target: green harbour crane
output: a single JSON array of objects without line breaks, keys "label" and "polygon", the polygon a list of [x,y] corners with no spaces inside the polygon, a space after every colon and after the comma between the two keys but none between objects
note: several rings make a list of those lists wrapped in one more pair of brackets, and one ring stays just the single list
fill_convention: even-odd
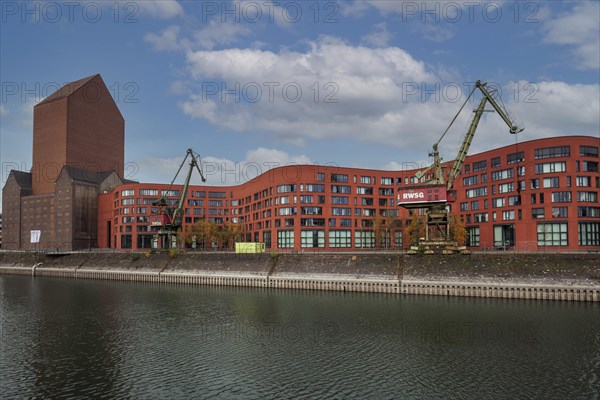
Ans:
[{"label": "green harbour crane", "polygon": [[[426,233],[425,242],[430,242],[431,232],[437,232],[438,237],[436,241],[439,245],[449,247],[449,218],[447,208],[447,203],[455,198],[454,183],[461,171],[479,123],[484,112],[496,111],[509,128],[510,134],[516,134],[523,131],[524,127],[519,127],[510,116],[499,97],[496,89],[488,90],[487,84],[478,80],[457,113],[439,139],[433,146],[433,150],[429,155],[433,157],[433,164],[424,170],[415,172],[416,180],[421,180],[429,174],[430,178],[424,181],[423,186],[401,189],[398,194],[398,205],[409,209],[426,208]],[[476,90],[480,91],[483,96],[478,106],[474,111],[474,116],[448,174],[444,172],[445,167],[439,154],[439,145],[465,106],[473,96]],[[487,103],[492,104],[493,110],[485,110]]]},{"label": "green harbour crane", "polygon": [[[152,206],[157,207],[157,212],[152,222],[152,226],[156,233],[154,237],[153,246],[155,249],[162,248],[177,248],[177,239],[181,239],[180,233],[182,226],[186,198],[193,171],[197,170],[203,183],[207,181],[203,172],[199,154],[188,148],[187,152],[167,190],[163,191],[163,195],[152,202]],[[174,183],[182,169],[188,159],[189,159],[188,169],[179,198],[175,204],[168,198]]]}]

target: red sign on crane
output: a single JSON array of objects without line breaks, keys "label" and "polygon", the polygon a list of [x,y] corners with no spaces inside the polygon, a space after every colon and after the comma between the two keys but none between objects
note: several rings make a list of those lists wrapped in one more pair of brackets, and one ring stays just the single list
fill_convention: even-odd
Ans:
[{"label": "red sign on crane", "polygon": [[442,203],[443,204],[447,202],[447,191],[445,185],[429,185],[431,186],[419,187],[412,187],[398,190],[397,205],[407,208],[420,208]]}]

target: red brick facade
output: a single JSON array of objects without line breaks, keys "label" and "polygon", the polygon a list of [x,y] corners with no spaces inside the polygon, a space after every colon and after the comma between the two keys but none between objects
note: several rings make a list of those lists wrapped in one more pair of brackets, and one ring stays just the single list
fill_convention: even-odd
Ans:
[{"label": "red brick facade", "polygon": [[123,178],[124,160],[124,120],[99,74],[66,85],[34,107],[33,159],[32,175],[32,191],[34,195],[53,193],[56,180],[64,165],[91,172],[114,171]]},{"label": "red brick facade", "polygon": [[[306,165],[294,165],[273,169],[242,185],[231,187],[195,186],[189,188],[183,230],[188,229],[196,221],[204,219],[219,225],[230,223],[242,225],[243,241],[265,242],[267,248],[277,250],[356,250],[378,248],[406,248],[409,244],[403,229],[411,219],[408,211],[396,205],[398,189],[418,185],[414,177],[415,171],[386,171]],[[456,200],[450,203],[451,211],[461,216],[467,227],[468,244],[475,250],[501,246],[521,250],[587,250],[600,248],[600,224],[598,156],[599,138],[583,136],[570,136],[529,141],[469,156],[455,184]],[[161,196],[168,185],[136,183],[118,186],[113,192],[99,196],[99,247],[140,249],[149,247],[152,234],[152,200]],[[387,221],[383,228],[376,228],[383,220]]]},{"label": "red brick facade", "polygon": [[[124,120],[100,76],[95,75],[66,85],[51,95],[34,107],[33,155],[31,172],[11,171],[2,193],[3,198],[4,232],[3,249],[37,249],[70,250],[97,247],[98,192],[111,190],[122,182],[124,163]],[[30,241],[32,229],[41,231],[40,242],[34,245]]]}]

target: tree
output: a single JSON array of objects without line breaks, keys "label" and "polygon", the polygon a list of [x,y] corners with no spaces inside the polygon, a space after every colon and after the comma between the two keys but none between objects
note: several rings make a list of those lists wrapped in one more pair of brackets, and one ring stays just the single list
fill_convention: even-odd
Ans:
[{"label": "tree", "polygon": [[463,219],[459,215],[452,213],[450,216],[450,238],[456,242],[460,246],[464,246],[467,234],[466,228]]},{"label": "tree", "polygon": [[424,236],[425,232],[425,224],[422,217],[420,217],[416,211],[413,211],[411,221],[409,225],[404,229],[404,233],[407,237],[410,244],[415,245],[419,243],[419,239]]},{"label": "tree", "polygon": [[380,248],[380,245],[386,228],[385,223],[386,222],[382,217],[381,215],[377,215],[373,222],[373,227],[375,243],[376,248]]},{"label": "tree", "polygon": [[195,235],[198,245],[206,249],[211,247],[212,243],[217,237],[217,225],[209,222],[205,219],[200,219],[189,228],[186,233],[186,243],[191,244]]}]

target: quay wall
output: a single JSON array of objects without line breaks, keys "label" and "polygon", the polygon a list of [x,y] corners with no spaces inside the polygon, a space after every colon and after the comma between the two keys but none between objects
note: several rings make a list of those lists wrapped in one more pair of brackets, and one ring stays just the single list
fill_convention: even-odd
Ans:
[{"label": "quay wall", "polygon": [[67,278],[146,282],[166,284],[232,286],[272,289],[320,290],[418,295],[451,296],[600,302],[600,257],[589,254],[500,254],[496,255],[478,254],[470,256],[410,256],[388,253],[278,254],[257,254],[205,253],[183,254],[173,258],[167,254],[117,253],[113,254],[75,253],[62,255],[0,252],[0,273]]}]

